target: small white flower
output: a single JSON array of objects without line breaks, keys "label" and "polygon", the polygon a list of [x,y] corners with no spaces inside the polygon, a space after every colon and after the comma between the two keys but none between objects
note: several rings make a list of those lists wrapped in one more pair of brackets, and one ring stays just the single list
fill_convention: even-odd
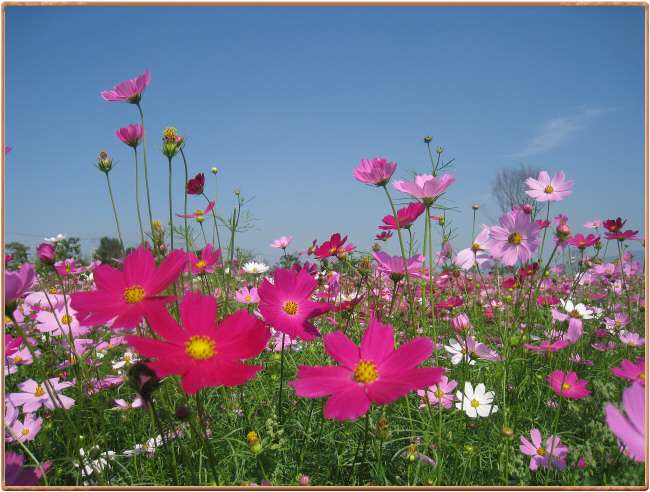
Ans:
[{"label": "small white flower", "polygon": [[44,238],[45,241],[55,243],[65,239],[66,235],[67,234],[59,234],[55,237],[48,238]]},{"label": "small white flower", "polygon": [[[581,303],[576,305],[574,305],[572,300],[569,299],[565,300],[559,300],[565,310],[570,316],[572,313],[577,314],[582,319],[592,319],[594,313],[592,310],[588,310],[585,305]],[[578,316],[571,316],[574,317],[578,317]]]},{"label": "small white flower", "polygon": [[130,351],[126,351],[123,357],[115,359],[118,362],[116,362],[112,365],[113,369],[117,369],[121,368],[127,364],[130,364],[138,360],[140,360]]},{"label": "small white flower", "polygon": [[265,272],[269,270],[269,266],[266,265],[262,263],[254,262],[251,262],[244,264],[243,269],[246,273],[256,274],[260,274]]},{"label": "small white flower", "polygon": [[465,411],[469,418],[476,418],[477,416],[488,417],[491,413],[495,413],[499,410],[497,405],[492,405],[495,393],[490,391],[486,393],[484,384],[479,384],[475,390],[470,382],[466,380],[464,394],[460,391],[456,391],[456,396],[460,401],[454,405],[459,409]]},{"label": "small white flower", "polygon": [[158,435],[155,439],[153,438],[149,439],[145,444],[139,445],[141,444],[136,445],[135,450],[127,450],[122,453],[125,455],[130,456],[139,455],[145,453],[151,456],[155,451],[157,447],[163,444],[162,436]]}]

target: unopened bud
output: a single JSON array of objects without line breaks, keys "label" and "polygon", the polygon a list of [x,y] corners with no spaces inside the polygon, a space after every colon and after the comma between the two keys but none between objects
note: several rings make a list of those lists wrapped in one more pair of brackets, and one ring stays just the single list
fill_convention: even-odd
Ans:
[{"label": "unopened bud", "polygon": [[461,333],[467,331],[470,325],[469,317],[465,314],[461,314],[453,318],[450,320],[452,330],[457,333]]},{"label": "unopened bud", "polygon": [[178,420],[184,421],[188,418],[190,414],[190,410],[187,406],[183,405],[179,407],[175,410],[175,415]]},{"label": "unopened bud", "polygon": [[381,245],[380,247],[379,243],[375,242],[372,248],[373,251],[377,252],[381,251]]},{"label": "unopened bud", "polygon": [[301,486],[306,486],[310,483],[310,479],[309,476],[305,475],[300,478],[299,482]]},{"label": "unopened bud", "polygon": [[432,139],[432,137],[428,136],[426,137],[424,137],[424,142],[427,143],[431,143]]},{"label": "unopened bud", "polygon": [[512,438],[514,434],[514,430],[508,427],[502,427],[501,430],[501,434],[506,438]]},{"label": "unopened bud", "polygon": [[211,171],[213,174],[217,174],[218,172],[218,168],[214,167],[211,170]]},{"label": "unopened bud", "polygon": [[386,417],[381,417],[378,422],[376,430],[376,436],[380,441],[384,441],[388,439],[389,435],[389,429]]},{"label": "unopened bud", "polygon": [[562,240],[566,239],[571,233],[571,231],[569,227],[566,223],[561,223],[563,224],[558,225],[556,231],[557,236]]},{"label": "unopened bud", "polygon": [[100,457],[101,453],[99,448],[98,446],[94,446],[89,452],[89,456],[92,460],[96,460]]},{"label": "unopened bud", "polygon": [[440,216],[438,220],[440,226],[443,226],[445,223],[446,222],[444,217],[442,216]]},{"label": "unopened bud", "polygon": [[437,148],[437,153],[440,154],[443,152],[443,148]]},{"label": "unopened bud", "polygon": [[466,452],[471,454],[472,453],[474,452],[474,447],[471,445],[466,445],[465,448]]},{"label": "unopened bud", "polygon": [[473,210],[478,210],[480,208],[478,204],[473,204],[472,207]]}]

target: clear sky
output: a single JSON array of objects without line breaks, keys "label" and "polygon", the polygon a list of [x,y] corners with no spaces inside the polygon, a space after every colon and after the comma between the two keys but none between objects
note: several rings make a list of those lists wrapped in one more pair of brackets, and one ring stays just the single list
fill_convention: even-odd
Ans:
[{"label": "clear sky", "polygon": [[[473,202],[481,205],[476,222],[492,225],[501,213],[491,197],[491,183],[498,169],[522,164],[543,167],[552,175],[561,170],[575,183],[572,196],[551,205],[551,215],[566,213],[573,232],[589,232],[581,226],[592,219],[627,218],[627,226],[645,237],[645,12],[642,6],[114,6],[13,6],[4,4],[5,144],[14,148],[4,160],[4,243],[17,241],[34,248],[46,238],[61,233],[82,238],[83,253],[90,254],[101,236],[118,237],[104,174],[92,165],[102,149],[120,164],[109,174],[125,244],[134,245],[140,240],[135,203],[133,150],[115,138],[116,129],[140,121],[137,106],[105,101],[100,93],[149,69],[152,80],[141,101],[147,132],[147,161],[154,219],[168,220],[168,161],[156,147],[168,125],[187,137],[185,152],[190,177],[204,171],[208,196],[217,192],[211,167],[219,167],[219,210],[227,215],[236,203],[235,188],[242,191],[257,228],[236,237],[236,242],[274,264],[281,254],[268,246],[281,235],[295,237],[288,251],[304,251],[315,238],[320,244],[337,231],[362,250],[369,250],[390,207],[383,190],[359,183],[351,174],[362,158],[382,157],[398,163],[395,179],[409,179],[409,170],[431,173],[425,136],[432,136],[432,146],[444,148],[444,160],[454,159],[456,182],[444,196],[460,210],[446,215],[459,234],[453,242],[457,250],[471,245]],[[173,159],[174,213],[183,212],[184,172],[180,155]],[[139,146],[141,212],[147,218],[141,150]],[[206,207],[205,198],[189,196],[188,211]],[[388,241],[389,253],[398,254],[397,235]],[[421,239],[424,219],[420,218],[413,230]],[[391,186],[393,198],[407,198]]]}]

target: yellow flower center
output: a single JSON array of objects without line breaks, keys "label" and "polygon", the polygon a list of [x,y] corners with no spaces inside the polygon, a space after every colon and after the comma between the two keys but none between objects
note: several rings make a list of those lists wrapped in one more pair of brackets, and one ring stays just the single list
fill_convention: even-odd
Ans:
[{"label": "yellow flower center", "polygon": [[479,244],[477,243],[473,243],[471,247],[471,250],[475,253],[476,253],[482,250]]},{"label": "yellow flower center", "polygon": [[140,286],[133,286],[126,289],[124,296],[125,301],[129,304],[134,304],[139,302],[143,299],[145,294],[144,289]]},{"label": "yellow flower center", "polygon": [[521,234],[512,232],[508,238],[508,242],[512,244],[517,245],[521,244],[522,240],[523,239]]},{"label": "yellow flower center", "polygon": [[57,291],[56,287],[51,287],[48,291],[49,294],[56,294],[57,292]]},{"label": "yellow flower center", "polygon": [[132,408],[132,404],[131,403],[127,403],[127,408],[130,409]]},{"label": "yellow flower center", "polygon": [[5,316],[5,321],[6,323],[10,323],[11,321],[11,319],[7,316]]},{"label": "yellow flower center", "polygon": [[643,380],[645,380],[645,372],[641,372],[636,376]]},{"label": "yellow flower center", "polygon": [[112,344],[110,344],[106,347],[110,349],[113,348],[114,345]]},{"label": "yellow flower center", "polygon": [[554,192],[554,188],[549,185],[544,190],[545,193],[550,194]]},{"label": "yellow flower center", "polygon": [[436,390],[434,393],[435,396],[439,399],[441,399],[445,394],[444,392],[440,390]]},{"label": "yellow flower center", "polygon": [[563,390],[567,390],[571,389],[571,385],[567,383],[563,383],[562,388]]},{"label": "yellow flower center", "polygon": [[330,248],[329,253],[330,255],[334,255],[337,251],[337,249],[335,248]]},{"label": "yellow flower center", "polygon": [[204,268],[206,265],[205,261],[201,260],[196,263],[196,268]]},{"label": "yellow flower center", "polygon": [[631,340],[627,342],[629,343],[628,344],[632,346],[636,345],[635,344],[635,342]]},{"label": "yellow flower center", "polygon": [[568,314],[571,318],[580,319],[582,318],[582,315],[575,309],[568,313]]},{"label": "yellow flower center", "polygon": [[177,136],[175,127],[167,127],[163,132],[164,139],[168,142],[173,143],[171,142],[175,142]]},{"label": "yellow flower center", "polygon": [[251,301],[252,297],[251,299],[251,296],[246,296],[245,299],[246,302]]},{"label": "yellow flower center", "polygon": [[537,450],[537,454],[541,456],[544,456],[546,453],[546,451],[541,447],[540,446]]},{"label": "yellow flower center", "polygon": [[24,359],[20,356],[16,356],[14,359],[14,363],[19,363]]},{"label": "yellow flower center", "polygon": [[480,406],[480,402],[474,399],[474,400],[471,401],[471,406],[475,408],[476,408]]},{"label": "yellow flower center", "polygon": [[254,273],[258,272],[257,271],[257,268],[253,268],[252,271]]},{"label": "yellow flower center", "polygon": [[281,247],[283,248],[287,245],[285,243],[281,243]]},{"label": "yellow flower center", "polygon": [[247,434],[247,442],[251,445],[252,445],[256,444],[259,440],[257,433],[254,431],[252,431]]},{"label": "yellow flower center", "polygon": [[64,315],[61,319],[61,323],[65,325],[69,325],[73,319],[73,317],[68,315]]},{"label": "yellow flower center", "polygon": [[21,433],[24,436],[28,434],[29,434],[30,430],[28,429],[23,429]]},{"label": "yellow flower center", "polygon": [[200,337],[196,335],[191,337],[189,341],[185,342],[186,349],[185,352],[192,357],[196,359],[208,359],[212,357],[217,353],[215,350],[215,342],[210,337],[206,336]]},{"label": "yellow flower center", "polygon": [[615,321],[615,325],[618,326],[622,325],[621,324],[621,322],[619,321]]},{"label": "yellow flower center", "polygon": [[73,356],[72,355],[69,361],[71,365],[76,363],[76,358]]},{"label": "yellow flower center", "polygon": [[359,363],[356,367],[354,373],[355,378],[358,382],[367,383],[374,381],[378,376],[377,369],[373,362],[361,359]]},{"label": "yellow flower center", "polygon": [[155,230],[160,230],[162,226],[162,224],[160,220],[154,220],[152,224],[152,225]]},{"label": "yellow flower center", "polygon": [[144,450],[148,450],[150,447],[150,445],[146,443],[142,445],[142,449]]},{"label": "yellow flower center", "polygon": [[131,357],[128,355],[127,355],[124,357],[124,361],[128,363],[129,361],[130,363]]},{"label": "yellow flower center", "polygon": [[296,315],[298,308],[298,306],[296,302],[292,301],[288,301],[283,307],[283,309],[287,314],[292,315]]},{"label": "yellow flower center", "polygon": [[46,393],[45,392],[40,384],[37,387],[35,392],[34,395],[38,397],[42,396]]}]

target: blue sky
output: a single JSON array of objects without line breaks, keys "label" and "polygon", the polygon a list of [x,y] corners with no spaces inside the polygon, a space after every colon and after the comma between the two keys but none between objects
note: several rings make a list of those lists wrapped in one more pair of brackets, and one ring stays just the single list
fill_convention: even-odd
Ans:
[{"label": "blue sky", "polygon": [[[409,170],[430,173],[430,159],[422,137],[430,135],[446,160],[453,159],[457,181],[444,196],[459,210],[446,216],[457,231],[456,250],[471,245],[473,202],[481,205],[476,222],[492,225],[500,214],[489,186],[498,169],[524,164],[541,167],[552,175],[561,170],[575,182],[572,196],[551,205],[551,215],[566,213],[573,232],[588,232],[581,226],[590,220],[622,217],[645,238],[645,128],[644,7],[598,6],[178,6],[50,7],[5,5],[5,144],[14,148],[4,159],[4,243],[18,241],[33,248],[45,238],[61,233],[82,238],[83,253],[90,254],[101,236],[118,237],[105,177],[93,164],[102,149],[120,164],[109,174],[125,244],[138,243],[133,151],[114,136],[117,129],[140,121],[136,106],[106,101],[99,94],[150,69],[151,82],[141,101],[147,132],[147,159],[153,218],[165,221],[169,217],[167,160],[157,148],[165,128],[172,125],[187,138],[186,155],[190,177],[204,171],[208,196],[217,193],[211,167],[219,168],[219,210],[227,215],[236,203],[235,188],[241,191],[257,228],[236,237],[237,244],[274,263],[281,253],[267,246],[282,235],[295,237],[288,251],[302,251],[317,238],[320,244],[337,231],[362,250],[369,250],[390,207],[383,190],[362,185],[351,174],[362,158],[383,157],[398,163],[395,179],[409,179]],[[182,213],[185,181],[181,155],[173,158],[173,212]],[[205,207],[205,198],[189,196],[188,212]],[[141,213],[147,217],[145,186],[140,187]],[[388,242],[389,253],[398,254],[397,236]],[[141,147],[139,148],[140,184],[144,185]],[[422,238],[423,218],[413,229]],[[390,186],[393,198],[407,198]]]}]

